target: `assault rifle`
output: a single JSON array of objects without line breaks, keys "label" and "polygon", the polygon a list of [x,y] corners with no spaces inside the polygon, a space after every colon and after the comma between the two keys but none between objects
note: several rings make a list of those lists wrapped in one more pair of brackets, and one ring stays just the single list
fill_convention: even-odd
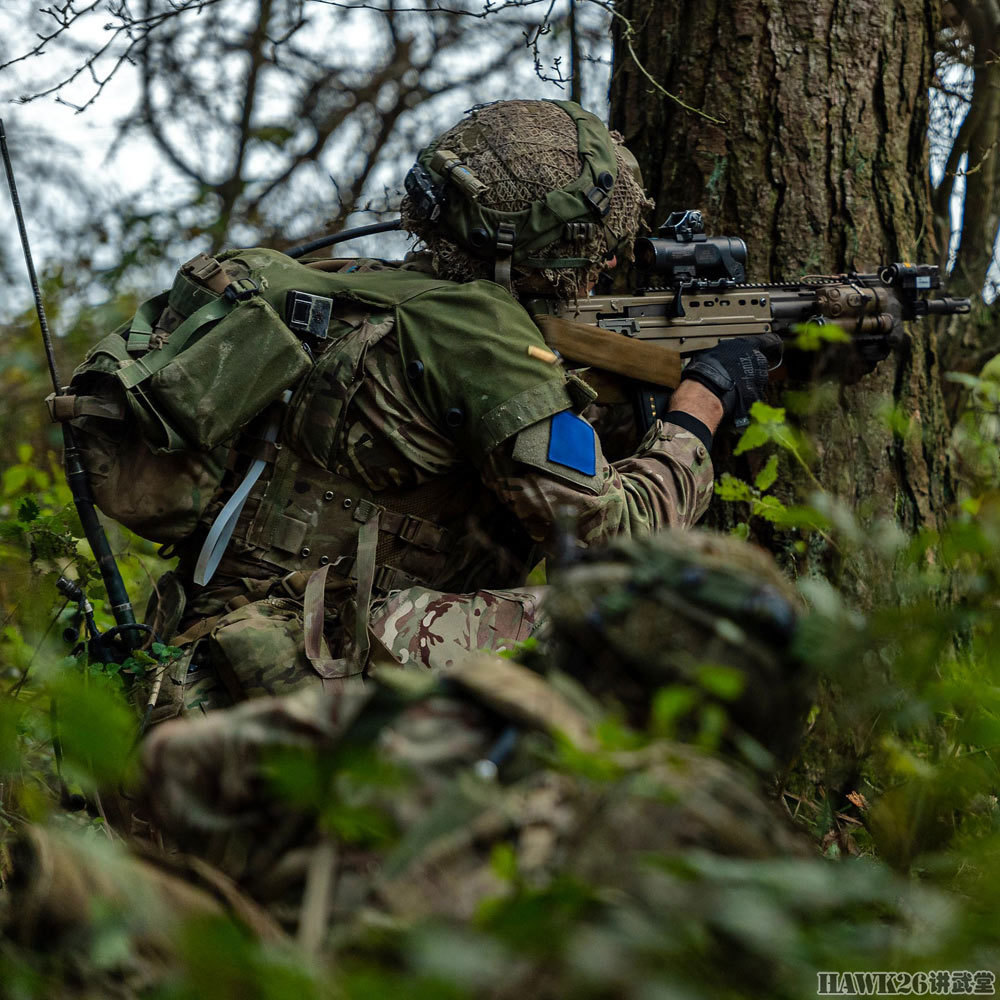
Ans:
[{"label": "assault rifle", "polygon": [[537,299],[527,304],[548,345],[567,360],[592,368],[587,377],[605,400],[622,400],[621,379],[608,379],[604,372],[630,380],[637,391],[639,421],[644,431],[668,405],[669,391],[679,384],[686,356],[717,345],[723,338],[754,336],[774,332],[793,345],[801,324],[833,325],[826,340],[849,340],[851,344],[832,345],[842,367],[852,375],[870,371],[904,340],[903,322],[930,316],[969,313],[968,298],[926,298],[927,293],[941,286],[939,267],[931,264],[891,263],[874,272],[807,277],[787,283],[745,284],[747,253],[745,241],[731,236],[706,237],[701,212],[690,210],[671,213],[655,238],[639,238],[634,246],[637,265],[649,283],[632,294],[587,297],[567,304]]}]

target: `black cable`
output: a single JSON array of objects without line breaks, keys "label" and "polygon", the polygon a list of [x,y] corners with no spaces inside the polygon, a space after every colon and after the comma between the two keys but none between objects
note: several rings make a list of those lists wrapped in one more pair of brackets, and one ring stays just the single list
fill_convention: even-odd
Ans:
[{"label": "black cable", "polygon": [[390,220],[392,221],[370,224],[343,231],[285,250],[285,254],[293,258],[298,258],[319,249],[352,239],[389,231],[402,230],[402,219]]}]

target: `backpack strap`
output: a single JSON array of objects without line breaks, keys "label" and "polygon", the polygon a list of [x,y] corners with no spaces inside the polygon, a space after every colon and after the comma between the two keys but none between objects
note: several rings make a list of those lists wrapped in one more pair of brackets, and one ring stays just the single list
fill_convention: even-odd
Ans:
[{"label": "backpack strap", "polygon": [[179,354],[195,332],[208,323],[221,318],[230,311],[234,303],[221,297],[211,301],[191,315],[178,327],[160,350],[126,362],[115,372],[115,376],[126,390],[134,389],[168,364]]}]

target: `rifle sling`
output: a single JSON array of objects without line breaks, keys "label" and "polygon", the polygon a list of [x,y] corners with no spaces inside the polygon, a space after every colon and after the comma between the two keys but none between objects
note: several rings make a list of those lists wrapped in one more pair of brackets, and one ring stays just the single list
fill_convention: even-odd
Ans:
[{"label": "rifle sling", "polygon": [[548,345],[568,359],[644,382],[676,389],[681,377],[681,355],[676,351],[594,326],[575,322],[551,315],[535,315],[534,319]]}]

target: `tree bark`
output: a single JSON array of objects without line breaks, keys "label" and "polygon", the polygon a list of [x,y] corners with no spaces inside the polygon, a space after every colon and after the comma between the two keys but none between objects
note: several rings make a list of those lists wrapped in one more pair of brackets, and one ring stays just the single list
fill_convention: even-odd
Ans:
[{"label": "tree bark", "polygon": [[[623,0],[617,8],[611,119],[638,158],[660,221],[671,208],[701,208],[710,232],[743,236],[749,247],[749,281],[849,270],[868,271],[893,260],[938,260],[928,175],[926,132],[937,10],[934,0],[869,0],[847,4],[834,0],[677,0]],[[949,431],[932,328],[912,323],[904,349],[854,385],[835,385],[825,392],[810,386],[817,408],[806,420],[817,450],[815,472],[821,483],[866,519],[888,514],[908,528],[937,524],[954,496],[947,449]],[[721,122],[716,124],[656,91],[646,72],[666,90]],[[893,407],[909,418],[909,431],[894,434],[885,415]],[[729,505],[716,502],[710,515],[719,526],[730,521]],[[809,490],[801,479],[790,488],[801,496]],[[863,570],[858,566],[855,584],[864,589]]]}]

